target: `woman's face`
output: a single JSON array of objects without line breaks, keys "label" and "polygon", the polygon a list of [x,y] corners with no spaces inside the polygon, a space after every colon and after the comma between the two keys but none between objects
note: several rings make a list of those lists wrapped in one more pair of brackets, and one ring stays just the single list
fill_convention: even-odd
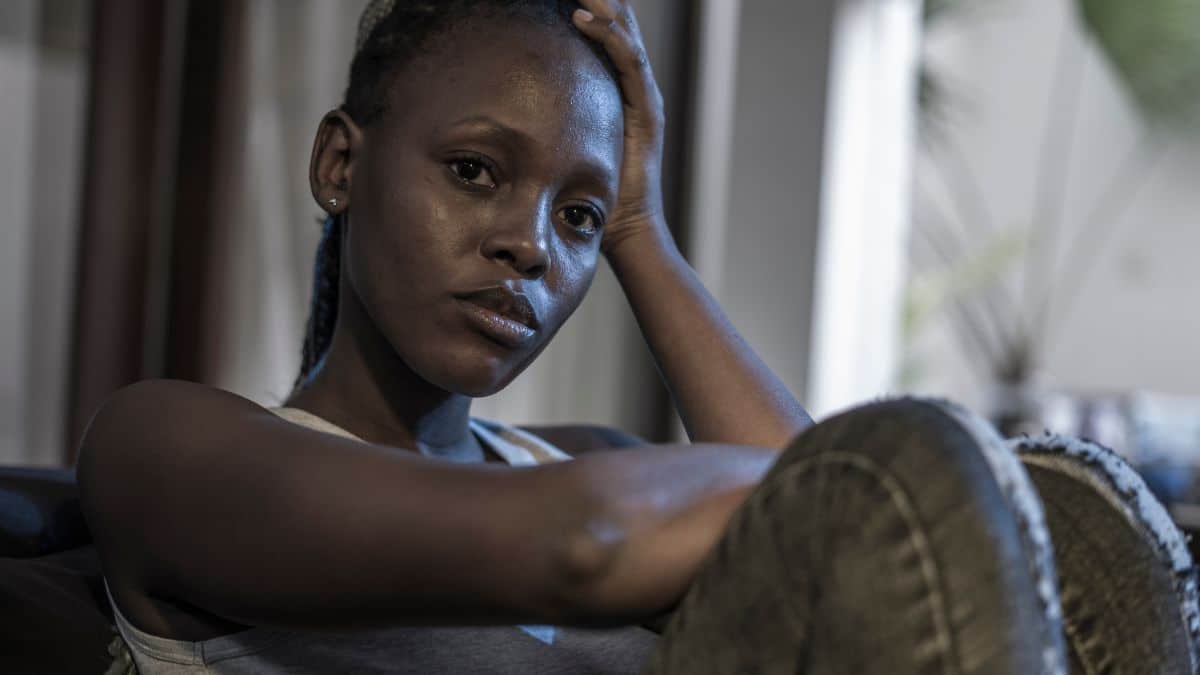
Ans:
[{"label": "woman's face", "polygon": [[489,395],[504,387],[538,355],[582,300],[595,274],[603,222],[615,204],[622,153],[623,113],[619,87],[581,38],[527,22],[479,19],[465,22],[436,43],[431,54],[412,63],[393,81],[388,110],[366,129],[353,172],[343,273],[377,329],[411,370],[440,389],[474,396]]}]

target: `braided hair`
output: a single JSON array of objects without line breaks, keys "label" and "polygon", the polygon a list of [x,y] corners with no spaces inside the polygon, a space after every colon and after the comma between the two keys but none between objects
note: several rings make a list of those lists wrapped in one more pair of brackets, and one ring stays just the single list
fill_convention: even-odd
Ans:
[{"label": "braided hair", "polygon": [[[387,111],[389,86],[402,67],[417,57],[430,51],[434,38],[445,35],[460,20],[485,12],[498,17],[521,18],[548,27],[572,31],[571,13],[579,7],[577,0],[371,0],[360,19],[348,85],[341,108],[359,126],[366,128]],[[302,388],[330,346],[337,318],[342,234],[346,215],[326,217],[316,255],[310,309],[303,346],[300,371],[294,384],[295,391]],[[588,41],[589,46],[609,71],[615,73],[611,63],[600,47]]]}]

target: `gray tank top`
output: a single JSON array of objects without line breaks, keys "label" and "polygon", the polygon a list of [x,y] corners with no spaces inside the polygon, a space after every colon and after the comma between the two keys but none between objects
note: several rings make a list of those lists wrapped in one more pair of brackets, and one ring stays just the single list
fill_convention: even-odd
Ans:
[{"label": "gray tank top", "polygon": [[[118,608],[104,580],[121,640],[117,657],[134,663],[141,675],[289,675],[371,673],[426,675],[488,674],[561,675],[638,673],[658,641],[656,633],[636,626],[613,629],[584,629],[554,626],[405,627],[338,633],[284,630],[262,626],[202,641],[183,641],[152,635],[132,625]],[[482,444],[514,467],[569,460],[571,456],[526,431],[473,417],[470,427]],[[301,409],[275,407],[271,411],[292,423],[358,440],[353,434]]]}]

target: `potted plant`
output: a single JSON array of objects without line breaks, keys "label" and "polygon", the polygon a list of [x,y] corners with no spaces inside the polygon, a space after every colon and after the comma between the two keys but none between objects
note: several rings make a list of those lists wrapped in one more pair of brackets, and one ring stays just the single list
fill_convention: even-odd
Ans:
[{"label": "potted plant", "polygon": [[[1064,227],[1063,204],[1069,179],[1065,167],[1072,151],[1070,139],[1080,114],[1079,53],[1059,49],[1041,143],[1039,163],[1034,168],[1040,189],[1026,222],[1017,227],[999,227],[989,208],[987,186],[978,181],[945,128],[949,89],[927,63],[919,79],[923,146],[932,164],[955,173],[953,199],[958,228],[945,225],[956,220],[948,212],[914,222],[914,241],[935,263],[915,268],[906,301],[905,331],[910,340],[936,317],[948,318],[954,338],[990,392],[989,412],[1002,432],[1010,435],[1041,426],[1042,384],[1038,378],[1044,357],[1096,270],[1099,254],[1109,243],[1150,174],[1146,167],[1162,156],[1170,140],[1200,128],[1200,0],[1061,0],[1070,4],[1073,26],[1084,33],[1099,50],[1138,110],[1142,127],[1139,139],[1116,167],[1085,217],[1086,227]],[[928,0],[925,9],[927,30],[965,6],[981,6],[985,0]],[[910,356],[901,378],[911,384],[922,365]],[[1065,265],[1055,265],[1063,251],[1072,251]]]}]

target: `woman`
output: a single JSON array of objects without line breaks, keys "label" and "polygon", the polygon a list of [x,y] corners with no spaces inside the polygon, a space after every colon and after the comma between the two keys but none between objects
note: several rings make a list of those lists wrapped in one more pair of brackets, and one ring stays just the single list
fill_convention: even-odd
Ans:
[{"label": "woman", "polygon": [[[226,392],[183,382],[145,382],[119,392],[97,413],[83,441],[79,470],[85,512],[99,546],[114,607],[146,638],[134,653],[144,671],[163,672],[188,652],[245,664],[268,642],[309,631],[362,635],[393,626],[497,624],[495,629],[425,629],[392,636],[410,656],[400,672],[459,672],[475,658],[524,658],[491,644],[535,635],[577,661],[562,672],[628,672],[647,657],[654,636],[641,628],[603,632],[504,628],[504,624],[620,626],[655,616],[677,601],[729,517],[789,439],[811,422],[802,408],[741,340],[676,250],[663,219],[660,188],[663,109],[632,14],[622,1],[400,1],[374,3],[366,13],[344,105],[321,120],[309,172],[314,198],[329,214],[302,376],[284,411],[272,412]],[[617,273],[695,444],[598,453],[642,443],[622,433],[581,427],[546,430],[540,439],[470,420],[470,399],[501,390],[534,359],[583,299],[602,253]],[[295,656],[331,671],[365,669],[370,650],[358,644]],[[501,466],[530,458],[577,458],[534,469]],[[270,658],[299,654],[295,643]]]},{"label": "woman", "polygon": [[[330,214],[320,251],[302,372],[284,407],[269,410],[229,393],[183,382],[145,382],[116,393],[96,415],[83,441],[78,469],[82,504],[100,556],[126,659],[145,673],[631,673],[648,663],[654,672],[1058,673],[1064,662],[1053,566],[1037,496],[1001,440],[960,410],[941,404],[903,400],[868,406],[818,425],[778,452],[812,422],[804,410],[743,342],[675,249],[663,218],[660,185],[663,109],[632,14],[622,0],[376,0],[364,14],[345,103],[321,120],[309,176],[315,201]],[[470,418],[470,399],[501,390],[537,356],[584,297],[602,254],[617,274],[694,444],[653,447],[618,431],[576,426],[526,431]],[[663,638],[638,625],[680,605]]]}]

